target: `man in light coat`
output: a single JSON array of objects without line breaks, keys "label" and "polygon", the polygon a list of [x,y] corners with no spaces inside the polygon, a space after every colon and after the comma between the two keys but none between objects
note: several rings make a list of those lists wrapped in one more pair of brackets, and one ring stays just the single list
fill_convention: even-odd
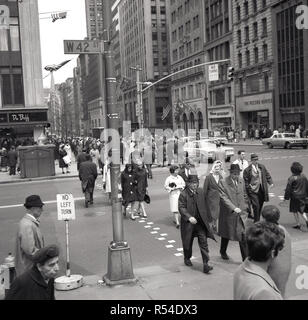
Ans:
[{"label": "man in light coat", "polygon": [[225,260],[229,260],[229,256],[227,254],[227,249],[229,240],[239,242],[242,259],[244,261],[247,255],[246,251],[245,232],[245,224],[248,213],[248,199],[246,194],[244,182],[242,178],[240,178],[240,167],[236,164],[231,164],[230,171],[230,175],[223,180],[219,186],[220,198],[220,211],[218,227],[218,235],[221,236],[221,242],[220,251],[221,257]]},{"label": "man in light coat", "polygon": [[282,230],[275,223],[262,222],[258,222],[249,227],[246,232],[246,236],[248,252],[248,258],[243,262],[234,275],[233,284],[233,290],[234,300],[283,300],[281,293],[277,287],[277,286],[269,274],[268,269],[273,262],[280,253],[279,251],[283,248],[284,242],[284,235]]},{"label": "man in light coat", "polygon": [[18,276],[33,267],[33,257],[36,252],[44,246],[44,239],[39,228],[40,223],[39,219],[43,211],[43,203],[38,195],[32,195],[27,197],[24,205],[27,210],[27,214],[23,217],[19,224],[18,230],[16,238],[15,255],[15,261],[16,275]]},{"label": "man in light coat", "polygon": [[243,178],[243,173],[244,171],[249,165],[248,161],[245,158],[245,151],[243,150],[239,150],[238,153],[238,159],[237,159],[232,163],[234,164],[238,164],[240,168],[241,172],[240,173],[240,177]]}]

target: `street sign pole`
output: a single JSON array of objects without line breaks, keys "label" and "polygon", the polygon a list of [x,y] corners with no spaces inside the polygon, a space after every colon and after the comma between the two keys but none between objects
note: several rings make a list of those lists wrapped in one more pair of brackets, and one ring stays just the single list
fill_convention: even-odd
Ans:
[{"label": "street sign pole", "polygon": [[69,249],[69,220],[65,220],[66,232],[66,276],[69,277],[70,277],[70,266]]},{"label": "street sign pole", "polygon": [[[120,160],[115,164],[113,160],[110,167],[111,177],[112,216],[113,230],[113,240],[108,248],[108,267],[107,274],[102,277],[107,285],[115,285],[136,282],[133,272],[130,250],[128,244],[124,239],[123,224],[122,203],[118,196],[118,180],[120,176]],[[104,40],[104,60],[106,83],[106,103],[108,127],[110,129],[119,130],[119,111],[115,100],[116,94],[116,81],[113,63],[113,49],[112,47],[110,30],[112,23],[111,1],[103,1],[103,26],[105,39]],[[120,159],[120,145],[113,144],[112,153],[115,159]]]}]

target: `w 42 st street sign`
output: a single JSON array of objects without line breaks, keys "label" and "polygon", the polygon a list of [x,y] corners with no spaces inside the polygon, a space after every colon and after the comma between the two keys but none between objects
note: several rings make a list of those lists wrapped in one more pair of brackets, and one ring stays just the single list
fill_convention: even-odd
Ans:
[{"label": "w 42 st street sign", "polygon": [[92,54],[103,53],[104,51],[103,45],[103,41],[97,40],[64,40],[64,53],[67,54]]}]

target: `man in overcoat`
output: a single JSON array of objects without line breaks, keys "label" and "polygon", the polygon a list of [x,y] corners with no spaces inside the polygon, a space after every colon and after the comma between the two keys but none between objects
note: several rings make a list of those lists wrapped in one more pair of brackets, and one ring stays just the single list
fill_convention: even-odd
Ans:
[{"label": "man in overcoat", "polygon": [[33,258],[34,266],[30,269],[14,280],[6,297],[6,300],[55,300],[54,287],[54,280],[59,270],[59,248],[55,245],[50,245],[37,251]]},{"label": "man in overcoat", "polygon": [[91,155],[87,154],[86,157],[86,161],[81,163],[79,169],[79,178],[81,181],[82,190],[85,195],[85,207],[88,208],[89,203],[93,205],[93,196],[96,178],[97,178],[97,166],[96,164],[92,162],[92,159]]},{"label": "man in overcoat", "polygon": [[199,186],[199,180],[197,175],[189,175],[188,178],[186,188],[180,193],[178,206],[181,217],[181,236],[184,252],[184,263],[188,266],[192,266],[191,258],[192,254],[193,239],[197,236],[203,262],[203,272],[208,273],[214,268],[208,264],[209,260],[209,252],[207,238],[210,238],[216,241],[211,227],[212,219],[208,210],[206,210],[205,199],[203,191]]},{"label": "man in overcoat", "polygon": [[16,150],[14,146],[12,146],[10,151],[8,153],[8,165],[10,169],[9,174],[10,175],[16,175],[16,168],[18,157],[17,151]]},{"label": "man in overcoat", "polygon": [[273,188],[273,181],[270,174],[267,170],[264,165],[258,163],[258,154],[251,154],[251,164],[245,169],[243,174],[243,178],[245,182],[246,191],[252,205],[254,222],[259,222],[261,213],[264,202],[269,202],[268,187],[267,183]]},{"label": "man in overcoat", "polygon": [[220,254],[224,260],[228,260],[227,249],[229,241],[238,241],[239,243],[242,259],[244,261],[247,255],[245,237],[245,224],[248,214],[248,199],[246,194],[244,182],[240,176],[240,168],[238,164],[231,164],[230,169],[230,175],[223,180],[219,186],[220,196],[220,211],[218,227],[218,234],[221,238]]},{"label": "man in overcoat", "polygon": [[44,238],[41,232],[39,227],[40,223],[39,219],[43,211],[43,206],[44,204],[41,199],[38,195],[32,195],[27,197],[24,205],[27,210],[27,214],[23,217],[19,223],[16,239],[15,250],[15,261],[16,275],[18,276],[33,266],[33,257],[36,252],[44,246]]}]

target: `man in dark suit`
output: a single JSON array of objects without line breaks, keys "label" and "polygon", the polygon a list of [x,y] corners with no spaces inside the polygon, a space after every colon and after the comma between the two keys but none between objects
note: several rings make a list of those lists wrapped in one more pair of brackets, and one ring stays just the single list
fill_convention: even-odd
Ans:
[{"label": "man in dark suit", "polygon": [[96,164],[92,162],[92,158],[88,153],[86,156],[86,161],[81,163],[79,169],[79,179],[81,180],[82,190],[84,192],[85,196],[85,207],[88,208],[88,203],[93,204],[93,196],[96,178],[97,178],[97,168]]},{"label": "man in dark suit", "polygon": [[239,242],[242,259],[244,261],[247,255],[246,251],[245,232],[245,223],[248,213],[248,199],[246,194],[244,182],[240,176],[241,169],[238,164],[231,164],[230,169],[230,175],[223,180],[221,182],[219,186],[220,198],[220,211],[218,223],[218,235],[221,236],[221,242],[220,251],[221,257],[225,260],[229,260],[229,256],[227,254],[227,248],[230,240]]},{"label": "man in dark suit", "polygon": [[8,153],[7,158],[8,156],[8,165],[10,169],[9,174],[10,175],[16,175],[16,168],[18,157],[17,151],[16,150],[14,146],[13,145]]},{"label": "man in dark suit", "polygon": [[80,165],[81,163],[86,161],[87,151],[87,149],[85,148],[83,148],[81,153],[79,153],[76,160],[77,160],[77,169],[79,172]]},{"label": "man in dark suit", "polygon": [[267,170],[264,165],[258,163],[258,154],[251,154],[251,164],[244,170],[243,177],[245,183],[246,191],[252,206],[254,222],[258,222],[260,219],[261,212],[264,202],[269,202],[268,188],[267,184],[269,184],[271,188],[274,186],[271,176]]},{"label": "man in dark suit", "polygon": [[179,197],[178,208],[181,215],[181,235],[184,252],[184,263],[188,266],[192,266],[191,259],[192,253],[193,239],[198,236],[198,242],[200,249],[203,262],[203,272],[208,273],[214,268],[208,264],[209,260],[209,252],[207,238],[210,238],[216,241],[211,227],[212,219],[210,213],[206,210],[205,201],[203,190],[199,186],[199,180],[197,175],[189,175],[186,188],[181,193]]}]

